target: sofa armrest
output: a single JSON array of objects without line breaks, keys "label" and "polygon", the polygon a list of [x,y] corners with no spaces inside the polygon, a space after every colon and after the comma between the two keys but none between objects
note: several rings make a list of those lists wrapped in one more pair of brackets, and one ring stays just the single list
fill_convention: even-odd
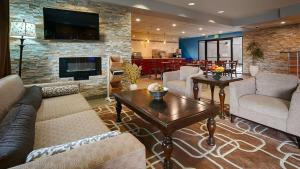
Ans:
[{"label": "sofa armrest", "polygon": [[230,83],[229,87],[230,93],[230,113],[236,115],[238,115],[239,98],[242,96],[251,94],[255,94],[256,90],[255,78],[250,78],[244,80]]},{"label": "sofa armrest", "polygon": [[300,136],[300,130],[299,126],[300,116],[300,86],[299,84],[296,90],[293,94],[291,100],[289,109],[289,113],[287,121],[287,132],[297,136]]},{"label": "sofa armrest", "polygon": [[170,71],[172,72],[167,72],[163,73],[163,86],[164,86],[168,87],[166,85],[168,81],[179,80],[180,72],[181,71]]},{"label": "sofa armrest", "polygon": [[76,168],[87,169],[100,169],[98,168],[107,169],[111,168],[116,169],[122,169],[126,168],[135,169],[146,169],[146,160],[145,149],[144,145],[137,140],[134,136],[128,133],[123,133],[121,135],[90,144],[82,146],[78,148],[65,152],[61,153],[48,157],[37,159],[37,160],[14,167],[13,169],[50,169],[57,168],[72,169]]},{"label": "sofa armrest", "polygon": [[[186,89],[185,93],[187,97],[194,98],[193,88],[194,84],[193,86],[193,82],[192,78],[194,77],[201,76],[203,75],[203,71],[201,69],[198,73],[190,75],[186,80]],[[199,93],[198,92],[198,97],[201,97],[201,91],[202,87],[201,83],[198,83]]]}]

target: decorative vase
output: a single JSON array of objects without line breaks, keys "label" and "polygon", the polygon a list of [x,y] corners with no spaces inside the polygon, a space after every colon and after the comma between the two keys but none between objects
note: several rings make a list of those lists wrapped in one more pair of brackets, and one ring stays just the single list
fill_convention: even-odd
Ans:
[{"label": "decorative vase", "polygon": [[137,90],[137,86],[138,88],[137,84],[130,84],[129,88],[131,91],[136,90]]},{"label": "decorative vase", "polygon": [[215,72],[215,75],[214,73],[213,77],[215,80],[220,80],[221,78],[222,73],[220,72]]},{"label": "decorative vase", "polygon": [[259,66],[255,65],[250,65],[250,72],[251,76],[256,76],[256,75],[259,71]]}]

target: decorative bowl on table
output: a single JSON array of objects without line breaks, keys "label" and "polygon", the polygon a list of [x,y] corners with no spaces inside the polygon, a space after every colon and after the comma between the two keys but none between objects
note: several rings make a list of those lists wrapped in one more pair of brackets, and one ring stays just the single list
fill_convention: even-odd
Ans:
[{"label": "decorative bowl on table", "polygon": [[154,100],[162,100],[165,95],[167,94],[168,90],[168,88],[162,86],[157,83],[152,83],[154,84],[150,84],[148,87],[148,90],[149,92],[152,96]]},{"label": "decorative bowl on table", "polygon": [[220,80],[222,76],[223,71],[224,73],[225,68],[221,66],[213,66],[212,70],[213,74],[213,78],[216,80]]},{"label": "decorative bowl on table", "polygon": [[216,80],[220,80],[222,76],[222,73],[220,72],[215,72],[213,76],[214,79]]}]

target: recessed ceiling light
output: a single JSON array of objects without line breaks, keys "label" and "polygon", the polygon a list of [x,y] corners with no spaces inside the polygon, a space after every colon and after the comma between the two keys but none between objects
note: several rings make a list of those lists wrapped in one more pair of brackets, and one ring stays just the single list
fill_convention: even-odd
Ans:
[{"label": "recessed ceiling light", "polygon": [[213,23],[217,23],[213,20],[209,20],[208,22]]},{"label": "recessed ceiling light", "polygon": [[219,14],[225,13],[223,12],[225,11],[221,10],[216,12]]},{"label": "recessed ceiling light", "polygon": [[180,33],[185,34],[185,31],[183,31]]},{"label": "recessed ceiling light", "polygon": [[156,28],[157,31],[160,31],[160,28]]},{"label": "recessed ceiling light", "polygon": [[178,26],[176,24],[172,24],[173,28],[174,27]]},{"label": "recessed ceiling light", "polygon": [[191,2],[187,4],[190,6],[194,6],[196,4],[192,2]]},{"label": "recessed ceiling light", "polygon": [[285,21],[281,21],[280,24],[286,24],[286,22]]},{"label": "recessed ceiling light", "polygon": [[136,22],[140,22],[142,20],[140,18],[136,18]]},{"label": "recessed ceiling light", "polygon": [[206,36],[206,34],[202,34],[202,36]]},{"label": "recessed ceiling light", "polygon": [[220,34],[224,33],[222,32],[224,31],[219,31]]},{"label": "recessed ceiling light", "polygon": [[204,29],[201,27],[198,29],[201,31]]}]

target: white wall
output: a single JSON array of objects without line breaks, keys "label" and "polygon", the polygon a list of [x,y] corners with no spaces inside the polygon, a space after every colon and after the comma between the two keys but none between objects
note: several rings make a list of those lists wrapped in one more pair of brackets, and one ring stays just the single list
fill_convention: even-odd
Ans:
[{"label": "white wall", "polygon": [[[152,58],[152,50],[155,49],[166,51],[168,53],[175,53],[177,48],[179,48],[178,37],[172,36],[167,36],[169,35],[164,36],[163,34],[154,34],[148,35],[150,34],[134,33],[133,31],[132,36],[133,36],[132,39],[131,44],[132,42],[132,52],[141,52],[144,59],[145,58]],[[149,43],[146,42],[147,39],[150,39],[151,42]],[[164,41],[165,38],[167,42],[165,45],[162,41]],[[161,42],[152,42],[154,41],[159,41]]]}]

